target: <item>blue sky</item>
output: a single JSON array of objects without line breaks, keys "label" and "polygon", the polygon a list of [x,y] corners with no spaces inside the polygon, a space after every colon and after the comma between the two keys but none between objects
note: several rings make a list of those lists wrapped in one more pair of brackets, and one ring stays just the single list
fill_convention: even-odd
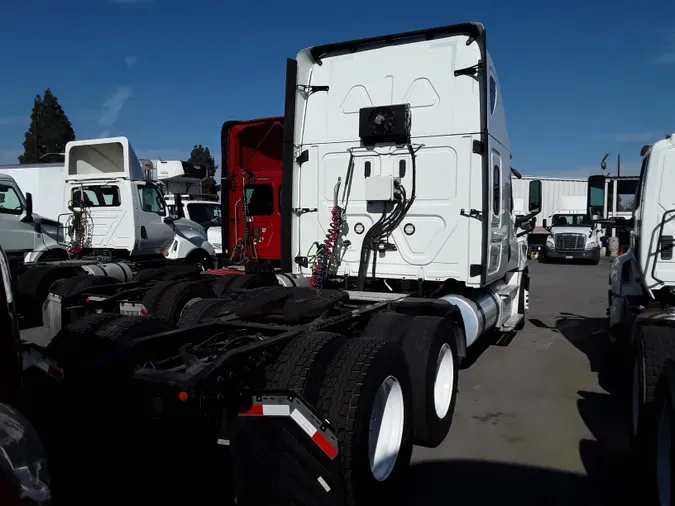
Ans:
[{"label": "blue sky", "polygon": [[513,166],[525,174],[583,176],[596,171],[603,153],[610,152],[610,172],[614,167],[617,152],[621,152],[624,172],[636,172],[641,145],[675,131],[673,92],[675,80],[675,2],[580,1],[462,2],[379,0],[328,3],[204,0],[18,0],[3,2],[0,11],[0,151],[0,163],[14,163],[20,152],[34,96],[50,86],[69,116],[79,139],[111,134],[128,136],[138,154],[145,157],[186,158],[193,144],[206,144],[220,161],[219,135],[222,121],[280,115],[283,110],[285,60],[306,46],[467,21],[481,21],[487,28],[489,48],[499,73],[513,150]]}]

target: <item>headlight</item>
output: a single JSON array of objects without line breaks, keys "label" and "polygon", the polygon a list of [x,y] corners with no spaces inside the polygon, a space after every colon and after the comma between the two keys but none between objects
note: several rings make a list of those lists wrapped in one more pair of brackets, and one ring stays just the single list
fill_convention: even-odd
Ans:
[{"label": "headlight", "polygon": [[597,247],[597,242],[594,240],[590,240],[586,245],[586,249],[592,249],[596,247]]},{"label": "headlight", "polygon": [[554,248],[555,244],[553,236],[548,236],[546,240],[546,246],[552,248]]}]

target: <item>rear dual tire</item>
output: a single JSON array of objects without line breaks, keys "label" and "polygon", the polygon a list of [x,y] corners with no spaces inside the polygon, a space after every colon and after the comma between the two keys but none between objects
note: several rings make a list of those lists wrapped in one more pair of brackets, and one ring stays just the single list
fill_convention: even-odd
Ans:
[{"label": "rear dual tire", "polygon": [[413,393],[413,413],[414,441],[417,445],[434,448],[441,444],[450,430],[456,402],[459,366],[458,341],[461,337],[462,329],[458,324],[446,318],[430,316],[413,317],[392,312],[374,314],[363,332],[364,336],[382,339],[400,345],[409,367]]},{"label": "rear dual tire", "polygon": [[394,502],[400,499],[404,482],[401,478],[409,463],[412,450],[412,419],[413,401],[408,366],[400,347],[381,340],[370,338],[357,338],[349,340],[338,334],[323,332],[313,332],[297,337],[288,344],[274,364],[267,369],[267,389],[288,389],[294,391],[311,404],[330,422],[338,438],[341,463],[341,479],[347,505],[364,504],[375,496],[381,501]]},{"label": "rear dual tire", "polygon": [[647,322],[637,322],[633,328],[633,364],[630,372],[631,376],[630,415],[629,421],[634,445],[638,452],[642,450],[644,446],[643,441],[649,438],[648,432],[643,435],[643,425],[647,431],[654,424],[655,410],[654,404],[656,388],[665,363],[670,359],[675,359],[675,328],[671,328],[668,324],[651,324]]},{"label": "rear dual tire", "polygon": [[656,410],[654,431],[653,468],[654,478],[653,482],[654,488],[654,495],[658,504],[663,505],[669,505],[673,503],[672,497],[673,485],[673,457],[675,453],[675,362],[669,361],[665,365],[657,386],[655,398]]}]

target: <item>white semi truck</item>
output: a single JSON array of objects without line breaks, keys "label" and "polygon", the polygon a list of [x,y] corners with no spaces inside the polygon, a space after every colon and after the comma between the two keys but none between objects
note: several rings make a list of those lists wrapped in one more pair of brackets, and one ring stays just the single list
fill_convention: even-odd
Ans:
[{"label": "white semi truck", "polygon": [[671,462],[673,435],[675,420],[675,321],[675,192],[675,135],[671,135],[641,149],[642,163],[632,214],[628,217],[616,216],[606,219],[612,210],[608,208],[607,179],[603,175],[591,176],[588,181],[588,211],[598,224],[630,232],[630,247],[627,252],[617,257],[610,267],[608,293],[608,322],[612,344],[620,351],[619,358],[627,358],[624,371],[626,384],[630,384],[630,420],[634,446],[639,463],[635,468],[644,471],[651,480],[645,504],[654,498],[654,504],[672,504],[672,471]]},{"label": "white semi truck", "polygon": [[179,160],[144,160],[140,161],[144,169],[150,173],[150,178],[159,184],[168,207],[173,214],[179,215],[202,226],[206,232],[209,243],[213,246],[219,266],[222,262],[222,256],[221,205],[218,200],[218,195],[203,193],[201,184],[208,174],[206,167]]},{"label": "white semi truck", "polygon": [[93,257],[110,261],[128,258],[134,259],[156,257],[196,263],[208,268],[215,262],[215,252],[207,240],[205,232],[192,221],[172,217],[157,187],[147,179],[126,137],[113,138],[74,141],[67,144],[64,165],[48,164],[0,166],[0,174],[6,174],[14,179],[23,193],[32,195],[33,211],[44,218],[51,219],[50,226],[58,224],[61,247],[46,254],[38,250],[26,256],[26,262],[62,260],[73,258]]},{"label": "white semi truck", "polygon": [[37,260],[46,261],[61,259],[67,257],[65,246],[59,243],[59,223],[33,211],[33,199],[31,194],[25,195],[15,180],[10,176],[0,172],[0,243],[4,248],[13,265],[20,263],[29,263]]},{"label": "white semi truck", "polygon": [[597,265],[601,257],[601,244],[600,239],[603,235],[600,226],[592,222],[587,210],[585,196],[564,196],[559,199],[558,207],[550,218],[550,223],[544,223],[549,234],[544,247],[539,255],[540,261],[544,262],[552,260],[585,260]]},{"label": "white semi truck", "polygon": [[[233,272],[217,277],[207,272],[189,281],[166,281],[147,289],[112,283],[68,294],[63,285],[54,288],[44,309],[53,332],[61,328],[46,351],[55,361],[76,349],[78,358],[58,363],[67,378],[69,368],[79,371],[82,384],[93,390],[82,418],[108,419],[103,412],[126,413],[193,427],[180,434],[181,442],[201,456],[218,448],[217,476],[232,475],[238,504],[370,504],[373,497],[390,505],[399,500],[413,445],[437,447],[449,432],[455,408],[459,367],[467,352],[486,332],[514,332],[525,324],[529,286],[525,237],[541,207],[541,182],[531,180],[526,214],[513,217],[509,142],[502,92],[481,23],[463,24],[311,47],[287,62],[282,217],[282,272]],[[100,472],[77,479],[88,484],[106,477]],[[128,420],[115,425],[138,430],[139,425]],[[133,399],[121,392],[133,382]],[[128,315],[133,308],[154,318]],[[150,430],[143,448],[156,435]]]},{"label": "white semi truck", "polygon": [[[66,145],[65,166],[16,166],[0,168],[0,243],[12,261],[22,314],[39,323],[39,313],[51,285],[75,272],[106,273],[121,282],[130,281],[140,270],[172,263],[194,265],[201,269],[211,267],[216,261],[215,253],[200,225],[170,214],[158,188],[147,181],[127,138],[114,138],[74,141]],[[32,264],[45,262],[63,267],[52,272],[44,266],[30,268]],[[12,176],[17,177],[32,190],[26,194]],[[33,212],[35,207],[53,215],[48,218]]]}]

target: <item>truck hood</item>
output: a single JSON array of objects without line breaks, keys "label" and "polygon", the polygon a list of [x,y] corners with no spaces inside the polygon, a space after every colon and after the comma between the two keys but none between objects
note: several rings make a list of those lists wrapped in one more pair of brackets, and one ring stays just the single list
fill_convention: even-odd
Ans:
[{"label": "truck hood", "polygon": [[181,218],[174,221],[174,225],[176,233],[188,238],[193,237],[200,237],[206,240],[206,233],[201,225],[191,220],[185,218]]},{"label": "truck hood", "polygon": [[573,227],[557,226],[551,228],[551,234],[555,236],[555,235],[564,233],[567,234],[582,234],[589,238],[592,232],[590,227],[579,227],[575,226]]}]

